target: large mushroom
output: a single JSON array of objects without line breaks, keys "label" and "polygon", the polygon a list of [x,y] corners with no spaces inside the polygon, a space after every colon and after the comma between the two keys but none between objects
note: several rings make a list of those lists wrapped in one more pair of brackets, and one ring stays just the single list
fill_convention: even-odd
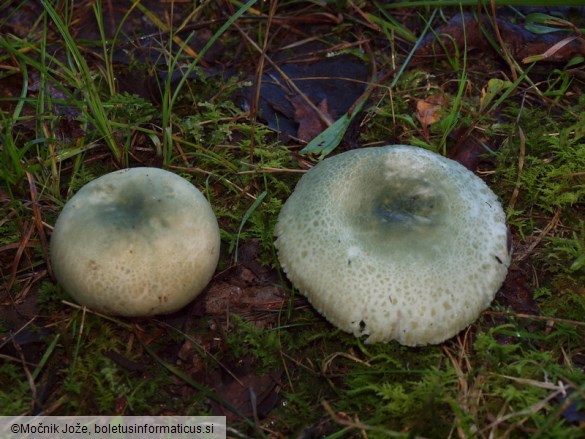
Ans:
[{"label": "large mushroom", "polygon": [[145,316],[176,311],[194,299],[205,287],[212,277],[218,262],[220,243],[219,230],[216,218],[206,198],[188,181],[170,172],[155,168],[132,168],[107,174],[85,185],[68,201],[59,216],[51,238],[50,252],[53,271],[60,284],[79,303],[101,312],[113,315],[132,316]]},{"label": "large mushroom", "polygon": [[458,163],[421,148],[402,145],[395,145],[349,151],[324,160],[304,175],[283,207],[275,231],[279,260],[289,279],[329,321],[341,329],[357,336],[367,336],[366,343],[395,340],[409,346],[439,343],[453,336],[474,321],[490,304],[505,278],[510,261],[504,212],[496,196],[481,179]]}]

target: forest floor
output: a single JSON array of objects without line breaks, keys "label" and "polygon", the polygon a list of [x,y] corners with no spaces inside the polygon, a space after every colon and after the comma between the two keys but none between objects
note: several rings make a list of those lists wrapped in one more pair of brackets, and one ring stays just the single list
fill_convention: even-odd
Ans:
[{"label": "forest floor", "polygon": [[[582,437],[585,420],[585,52],[583,7],[511,7],[503,1],[456,7],[443,2],[284,1],[240,2],[235,0],[86,2],[1,2],[0,33],[0,415],[226,415],[229,437],[324,438],[359,437],[497,438]],[[501,200],[511,232],[513,253],[508,275],[490,308],[470,327],[440,345],[407,347],[394,342],[369,345],[329,324],[285,278],[274,245],[274,227],[281,208],[303,173],[329,154],[387,144],[412,144],[454,159],[484,179]],[[54,223],[66,202],[87,182],[113,170],[142,166],[160,167],[186,178],[204,193],[219,220],[222,244],[219,266],[209,286],[191,305],[171,315],[135,319],[106,316],[75,304],[52,276],[48,247]]]}]

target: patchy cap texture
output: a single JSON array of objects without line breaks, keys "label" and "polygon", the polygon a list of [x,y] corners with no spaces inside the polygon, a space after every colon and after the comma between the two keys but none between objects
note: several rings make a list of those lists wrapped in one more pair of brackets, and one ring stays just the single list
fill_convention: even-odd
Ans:
[{"label": "patchy cap texture", "polygon": [[57,279],[68,293],[81,304],[108,314],[131,316],[143,316],[176,311],[194,299],[205,287],[213,275],[218,261],[220,245],[219,228],[211,207],[199,190],[186,180],[170,172],[155,168],[133,168],[107,174],[85,185],[66,204],[55,225],[51,240],[50,252],[53,269]]},{"label": "patchy cap texture", "polygon": [[394,145],[349,151],[324,160],[304,175],[282,209],[276,228],[276,245],[282,266],[290,280],[329,321],[338,327],[357,336],[367,336],[367,343],[394,340],[406,345],[421,345],[440,342],[455,335],[478,317],[481,311],[488,307],[505,278],[510,261],[504,212],[496,196],[481,179],[456,162],[421,148],[402,145]]}]

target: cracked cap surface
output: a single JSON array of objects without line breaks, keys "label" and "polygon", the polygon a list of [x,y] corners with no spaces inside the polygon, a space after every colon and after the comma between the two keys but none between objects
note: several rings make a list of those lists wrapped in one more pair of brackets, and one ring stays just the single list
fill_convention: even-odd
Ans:
[{"label": "cracked cap surface", "polygon": [[107,174],[83,186],[66,204],[58,218],[51,238],[50,255],[55,276],[64,289],[80,304],[110,315],[142,316],[174,312],[190,302],[203,290],[212,277],[218,262],[220,246],[219,228],[211,207],[201,192],[189,182],[176,174],[156,168],[131,168]]},{"label": "cracked cap surface", "polygon": [[505,278],[510,261],[504,212],[496,196],[480,178],[456,162],[421,148],[402,145],[391,145],[349,151],[324,160],[304,175],[281,210],[275,232],[279,259],[289,279],[332,324],[357,336],[367,336],[366,343],[396,341],[411,346],[439,343],[453,336],[470,324],[488,307]]}]

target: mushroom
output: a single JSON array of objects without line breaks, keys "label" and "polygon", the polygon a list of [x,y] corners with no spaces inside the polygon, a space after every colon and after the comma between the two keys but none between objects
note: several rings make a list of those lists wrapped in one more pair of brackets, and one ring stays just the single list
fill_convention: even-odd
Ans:
[{"label": "mushroom", "polygon": [[50,256],[55,276],[64,289],[79,303],[106,314],[128,316],[145,316],[174,312],[192,301],[208,284],[217,266],[220,246],[219,230],[216,218],[208,202],[201,192],[185,179],[170,172],[155,168],[145,167],[121,170],[107,174],[85,185],[68,201],[57,219],[51,239]]},{"label": "mushroom", "polygon": [[349,151],[324,160],[304,175],[281,210],[275,230],[279,260],[289,279],[333,325],[358,337],[367,336],[366,343],[396,341],[409,346],[441,343],[470,324],[488,307],[505,278],[510,261],[504,212],[496,196],[480,178],[456,162],[421,148],[403,145],[390,145]]}]

